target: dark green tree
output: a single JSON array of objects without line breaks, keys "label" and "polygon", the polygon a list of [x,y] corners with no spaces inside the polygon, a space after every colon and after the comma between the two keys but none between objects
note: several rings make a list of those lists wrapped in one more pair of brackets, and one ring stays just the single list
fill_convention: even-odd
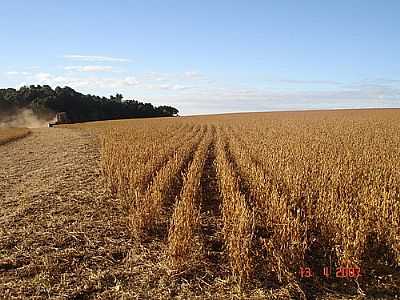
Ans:
[{"label": "dark green tree", "polygon": [[101,120],[126,118],[149,117],[172,116],[177,114],[178,110],[169,106],[154,107],[151,103],[142,103],[135,100],[123,100],[122,94],[117,94],[109,98],[92,95],[85,95],[76,91],[69,87],[57,87],[53,90],[49,85],[39,86],[30,85],[22,87],[18,90],[14,89],[0,89],[0,116],[6,114],[10,115],[23,108],[31,108],[35,114],[42,116],[62,112],[66,112],[70,120],[74,122],[79,122]]}]

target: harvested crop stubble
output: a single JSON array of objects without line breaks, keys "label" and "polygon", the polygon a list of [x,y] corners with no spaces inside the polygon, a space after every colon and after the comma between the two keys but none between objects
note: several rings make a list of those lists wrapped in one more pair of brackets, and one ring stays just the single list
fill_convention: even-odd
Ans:
[{"label": "harvested crop stubble", "polygon": [[26,136],[30,133],[30,130],[26,128],[1,128],[0,126],[0,145],[10,142],[17,139],[22,138]]}]

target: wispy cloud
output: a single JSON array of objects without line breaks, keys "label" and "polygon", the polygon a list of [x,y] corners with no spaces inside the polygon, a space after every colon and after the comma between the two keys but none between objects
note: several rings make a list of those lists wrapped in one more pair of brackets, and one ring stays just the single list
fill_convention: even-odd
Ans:
[{"label": "wispy cloud", "polygon": [[129,62],[132,60],[124,58],[120,58],[105,56],[85,55],[74,55],[70,54],[68,55],[64,55],[64,58],[71,60],[79,61],[98,62]]},{"label": "wispy cloud", "polygon": [[400,107],[400,87],[388,86],[373,87],[354,83],[352,90],[341,86],[328,90],[323,89],[303,90],[298,90],[294,91],[290,90],[276,91],[265,88],[245,87],[247,88],[235,87],[231,87],[222,85],[208,88],[205,86],[198,87],[194,90],[190,90],[169,95],[158,95],[154,98],[162,104],[162,101],[167,102],[179,108],[183,114],[191,114],[225,112],[256,111],[318,109],[353,108],[382,107]]},{"label": "wispy cloud", "polygon": [[196,79],[194,80],[201,79],[205,79],[205,76],[204,75],[197,71],[188,71],[184,73],[183,76],[184,79]]},{"label": "wispy cloud", "polygon": [[121,78],[109,78],[89,77],[81,78],[83,77],[70,76],[66,75],[62,76],[53,75],[48,73],[37,73],[30,78],[31,81],[37,84],[46,84],[52,86],[69,86],[75,88],[87,88],[91,89],[110,88],[114,88],[133,87],[139,84],[138,80],[134,77],[130,76]]},{"label": "wispy cloud", "polygon": [[293,84],[304,84],[309,85],[307,84],[326,85],[339,85],[343,83],[337,81],[331,80],[305,80],[287,79],[283,79],[279,80],[274,80],[282,83]]},{"label": "wispy cloud", "polygon": [[[192,71],[177,73],[145,73],[133,75],[116,73],[110,65],[104,66],[94,64],[78,65],[64,67],[62,73],[40,72],[32,74],[12,70],[8,72],[11,80],[22,82],[28,84],[47,84],[53,87],[60,86],[69,86],[83,93],[93,93],[104,95],[111,93],[120,92],[124,94],[125,98],[148,97],[157,105],[168,103],[179,108],[183,114],[247,111],[289,110],[316,108],[325,108],[400,107],[400,81],[396,79],[366,79],[354,82],[343,83],[327,80],[306,80],[284,79],[289,84],[297,84],[295,89],[288,87],[276,89],[274,84],[268,87],[264,85],[254,86],[246,84],[240,85],[223,82],[209,84],[205,76],[198,72]],[[277,87],[282,80],[277,79],[274,81]],[[306,84],[316,84],[311,89]],[[99,74],[95,72],[110,72],[103,74]]]},{"label": "wispy cloud", "polygon": [[190,82],[199,81],[204,81],[209,79],[203,74],[197,71],[185,71],[187,72],[179,73],[167,73],[151,72],[143,75],[145,76],[142,76],[148,80],[161,81],[177,82],[192,81]]},{"label": "wispy cloud", "polygon": [[113,67],[111,66],[106,66],[92,65],[89,65],[85,66],[68,66],[64,67],[64,70],[70,71],[85,72],[109,72],[113,71]]},{"label": "wispy cloud", "polygon": [[31,74],[30,72],[22,71],[23,72],[15,71],[9,71],[4,74],[11,75],[23,75],[27,76],[25,75],[29,75]]},{"label": "wispy cloud", "polygon": [[52,77],[51,74],[47,73],[40,72],[42,73],[38,73],[33,76],[35,80],[36,80],[40,83],[48,83],[46,82],[51,81]]},{"label": "wispy cloud", "polygon": [[163,84],[158,86],[160,87],[158,88],[166,90],[180,91],[190,89],[191,87],[178,84]]}]

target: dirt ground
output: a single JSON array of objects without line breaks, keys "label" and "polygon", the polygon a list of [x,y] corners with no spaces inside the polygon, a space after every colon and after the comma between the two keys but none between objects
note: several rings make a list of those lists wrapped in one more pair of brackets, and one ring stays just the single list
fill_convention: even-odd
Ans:
[{"label": "dirt ground", "polygon": [[91,295],[116,296],[120,290],[126,269],[122,262],[131,247],[129,236],[117,201],[109,197],[102,184],[98,166],[99,153],[96,139],[86,132],[68,129],[52,128],[32,129],[32,134],[25,138],[0,146],[0,298],[8,299],[17,298],[54,298],[83,299]]}]

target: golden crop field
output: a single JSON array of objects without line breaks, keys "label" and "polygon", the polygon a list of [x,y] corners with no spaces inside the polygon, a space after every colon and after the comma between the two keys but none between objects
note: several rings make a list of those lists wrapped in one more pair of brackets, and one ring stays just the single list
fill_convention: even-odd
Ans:
[{"label": "golden crop field", "polygon": [[344,111],[321,111],[241,114],[88,123],[85,127],[93,129],[100,136],[102,173],[108,188],[120,200],[128,219],[130,233],[138,248],[157,253],[170,271],[169,275],[184,278],[189,284],[193,278],[201,277],[200,290],[214,290],[223,282],[236,285],[242,296],[276,297],[271,291],[276,289],[283,298],[306,297],[315,289],[364,293],[372,284],[379,290],[376,278],[390,278],[389,289],[394,293],[399,293],[400,238],[400,110],[348,110]]},{"label": "golden crop field", "polygon": [[24,137],[30,133],[29,129],[25,128],[5,128],[7,127],[1,128],[0,126],[0,145],[20,138]]}]

